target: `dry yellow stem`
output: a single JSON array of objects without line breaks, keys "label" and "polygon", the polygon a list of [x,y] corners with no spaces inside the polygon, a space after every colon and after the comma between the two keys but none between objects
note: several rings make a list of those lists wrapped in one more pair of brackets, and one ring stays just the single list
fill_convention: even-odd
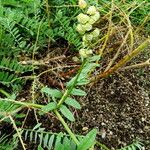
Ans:
[{"label": "dry yellow stem", "polygon": [[95,77],[91,78],[91,82],[96,82],[101,79],[104,78],[105,78],[113,73],[123,66],[128,62],[134,57],[144,50],[150,43],[150,38],[146,40],[138,47],[129,54],[125,55],[119,62],[108,70],[104,72],[99,74]]}]

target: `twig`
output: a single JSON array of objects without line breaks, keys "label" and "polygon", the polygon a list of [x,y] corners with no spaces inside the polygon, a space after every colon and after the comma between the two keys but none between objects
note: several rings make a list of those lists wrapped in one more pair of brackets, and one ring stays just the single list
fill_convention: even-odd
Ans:
[{"label": "twig", "polygon": [[131,14],[126,14],[123,10],[116,5],[114,6],[121,12],[124,17],[123,19],[126,19],[127,23],[127,25],[126,25],[129,31],[130,35],[130,51],[129,51],[130,53],[133,48],[134,43],[134,39],[132,27],[131,22],[129,18],[129,15]]},{"label": "twig", "polygon": [[23,148],[23,150],[26,150],[25,145],[21,137],[21,135],[16,125],[14,120],[10,114],[9,117],[13,125],[14,129],[15,129],[20,140],[21,144]]},{"label": "twig", "polygon": [[103,48],[99,50],[99,54],[101,57],[106,46],[110,36],[111,35],[113,30],[112,23],[112,16],[114,9],[114,0],[112,0],[110,14],[109,21],[109,25],[106,37],[104,43],[102,47]]},{"label": "twig", "polygon": [[147,61],[140,63],[129,66],[127,66],[123,68],[119,69],[120,70],[125,70],[130,69],[139,68],[143,67],[150,66],[150,57]]},{"label": "twig", "polygon": [[60,56],[52,58],[47,58],[47,57],[41,60],[33,60],[21,61],[18,63],[25,65],[31,65],[32,64],[38,66],[49,66],[49,63],[54,61],[57,60],[63,59],[66,58],[65,55],[61,55],[63,56]]},{"label": "twig", "polygon": [[104,149],[102,150],[111,150],[103,144],[97,141],[96,140],[96,144],[98,145],[102,148]]},{"label": "twig", "polygon": [[121,67],[131,60],[131,59],[137,55],[145,49],[150,43],[150,38],[146,40],[139,46],[139,47],[134,50],[129,54],[125,55],[118,63],[111,68],[105,72],[99,74],[95,77],[91,78],[91,82],[96,82],[100,79],[104,78],[110,75],[116,71]]},{"label": "twig", "polygon": [[105,70],[105,71],[109,70],[112,65],[117,58],[121,50],[121,49],[124,45],[128,37],[129,33],[129,31],[128,31],[121,45],[115,55],[109,63]]}]

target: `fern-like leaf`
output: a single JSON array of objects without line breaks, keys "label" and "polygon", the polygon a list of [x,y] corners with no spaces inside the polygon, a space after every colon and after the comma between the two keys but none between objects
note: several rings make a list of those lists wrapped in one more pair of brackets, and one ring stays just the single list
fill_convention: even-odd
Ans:
[{"label": "fern-like leaf", "polygon": [[63,148],[64,149],[65,147],[65,150],[76,150],[76,146],[75,144],[69,136],[65,134],[61,133],[56,133],[46,132],[45,133],[44,128],[40,128],[40,125],[42,124],[40,124],[36,126],[38,127],[36,128],[31,129],[33,130],[29,129],[22,129],[24,130],[24,134],[25,140],[29,140],[31,142],[35,141],[34,142],[34,143],[39,144],[44,148],[47,148],[49,150],[53,149],[58,150],[59,148]]},{"label": "fern-like leaf", "polygon": [[143,150],[143,143],[140,142],[140,141],[136,141],[131,144],[120,149],[117,150]]}]

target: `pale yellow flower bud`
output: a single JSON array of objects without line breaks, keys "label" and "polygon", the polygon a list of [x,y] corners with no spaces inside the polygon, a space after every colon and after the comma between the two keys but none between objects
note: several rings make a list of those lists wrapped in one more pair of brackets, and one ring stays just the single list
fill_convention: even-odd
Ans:
[{"label": "pale yellow flower bud", "polygon": [[87,4],[85,0],[79,0],[78,3],[78,4],[81,10],[82,9],[83,9],[87,7]]},{"label": "pale yellow flower bud", "polygon": [[89,41],[89,42],[93,40],[93,35],[91,34],[85,34],[83,37],[85,36],[86,37],[82,39],[84,40],[85,38],[85,41]]},{"label": "pale yellow flower bud", "polygon": [[87,31],[90,31],[92,29],[92,25],[88,23],[84,24],[86,25],[82,25],[83,29]]},{"label": "pale yellow flower bud", "polygon": [[90,49],[91,50],[87,50],[86,53],[88,55],[94,54],[92,53],[94,52]]},{"label": "pale yellow flower bud", "polygon": [[87,58],[88,56],[86,53],[86,49],[80,49],[79,52],[80,56],[84,58]]},{"label": "pale yellow flower bud", "polygon": [[78,24],[76,28],[76,29],[80,34],[84,34],[85,33],[85,29],[83,28],[81,24]]},{"label": "pale yellow flower bud", "polygon": [[82,38],[83,43],[84,42],[88,42],[87,41],[85,34]]},{"label": "pale yellow flower bud", "polygon": [[85,41],[82,42],[83,47],[88,47],[89,43],[89,42],[85,40]]},{"label": "pale yellow flower bud", "polygon": [[95,22],[99,20],[100,16],[100,13],[98,11],[93,15],[91,16],[91,20],[92,18]]},{"label": "pale yellow flower bud", "polygon": [[92,34],[94,38],[98,37],[100,33],[100,31],[97,27],[91,34]]},{"label": "pale yellow flower bud", "polygon": [[90,50],[86,49],[80,49],[79,52],[80,56],[84,58],[87,58],[88,57],[93,53],[91,49]]},{"label": "pale yellow flower bud", "polygon": [[79,23],[83,24],[87,23],[90,18],[89,16],[82,13],[80,13],[77,17]]},{"label": "pale yellow flower bud", "polygon": [[90,18],[88,22],[88,23],[92,25],[93,24],[96,22],[94,19]]},{"label": "pale yellow flower bud", "polygon": [[87,11],[87,14],[92,15],[94,15],[96,12],[97,11],[95,6],[90,6]]}]

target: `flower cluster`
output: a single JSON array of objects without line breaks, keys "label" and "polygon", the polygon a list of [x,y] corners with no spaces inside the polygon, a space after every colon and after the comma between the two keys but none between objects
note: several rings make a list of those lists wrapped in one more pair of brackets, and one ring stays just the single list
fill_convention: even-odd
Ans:
[{"label": "flower cluster", "polygon": [[[84,48],[79,51],[81,52],[79,52],[81,56],[85,58],[92,54],[92,50],[88,50],[89,45],[98,38],[99,34],[100,34],[100,30],[97,28],[93,29],[93,24],[99,20],[100,16],[100,14],[95,6],[89,6],[86,11],[85,13],[80,13],[77,17],[77,19],[79,23],[76,28],[76,29],[79,33],[80,34],[82,35],[82,44]],[[87,6],[87,4],[85,0],[79,0],[79,6],[81,9],[85,9]]]}]

